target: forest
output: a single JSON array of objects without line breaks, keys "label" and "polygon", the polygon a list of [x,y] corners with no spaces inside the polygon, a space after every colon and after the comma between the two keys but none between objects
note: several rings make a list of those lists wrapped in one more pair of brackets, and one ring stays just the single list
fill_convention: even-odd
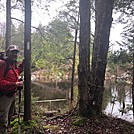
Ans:
[{"label": "forest", "polygon": [[[68,102],[68,109],[61,109],[57,111],[52,111],[46,112],[46,106],[37,105],[36,102],[41,100],[40,96],[46,92],[46,96],[49,96],[46,91],[40,94],[36,91],[39,96],[35,96],[33,92],[33,84],[31,87],[31,102],[32,108],[31,112],[32,118],[28,122],[25,118],[23,122],[23,117],[25,106],[23,102],[21,112],[22,112],[21,123],[21,133],[46,134],[64,133],[67,134],[79,134],[83,133],[92,134],[127,134],[134,134],[134,127],[132,122],[113,116],[114,105],[118,101],[123,107],[117,110],[123,114],[131,111],[133,119],[134,107],[134,36],[134,0],[66,0],[68,1],[60,0],[31,0],[31,14],[33,15],[31,19],[31,58],[30,62],[31,76],[31,83],[38,83],[38,85],[44,84],[45,86],[50,88],[54,85],[54,90],[67,90],[68,96],[66,98]],[[7,29],[8,25],[6,22],[0,21],[0,45],[1,51],[4,51],[8,43],[17,45],[20,49],[19,60],[22,60],[25,52],[24,45],[25,32],[26,24],[24,23],[25,1],[21,0],[8,0],[6,2],[3,0],[0,4],[0,13],[7,12],[7,3],[10,1],[11,15],[10,17],[11,21],[10,30],[7,35]],[[122,40],[117,41],[113,43],[110,39],[111,28],[119,24],[124,26],[120,35]],[[9,128],[9,133],[16,134],[18,126],[17,118],[16,114],[11,123],[11,128]],[[113,109],[107,114],[105,114],[104,109],[106,109],[107,101],[109,99],[111,102]],[[57,15],[51,17],[51,11],[57,3],[61,3],[61,6],[57,8]],[[127,105],[125,101],[128,91],[131,98],[131,104]],[[34,25],[34,22],[39,19],[39,15],[44,20],[42,23],[40,20],[38,25]],[[17,18],[16,12],[20,13],[22,17]],[[106,92],[110,94],[112,92],[113,94],[108,99]],[[59,99],[59,94],[56,96],[49,99]],[[45,16],[52,18],[49,22]],[[118,45],[118,49],[112,49]],[[36,20],[34,13],[38,16]],[[114,91],[111,89],[117,89]],[[54,91],[49,94],[56,92]]]}]

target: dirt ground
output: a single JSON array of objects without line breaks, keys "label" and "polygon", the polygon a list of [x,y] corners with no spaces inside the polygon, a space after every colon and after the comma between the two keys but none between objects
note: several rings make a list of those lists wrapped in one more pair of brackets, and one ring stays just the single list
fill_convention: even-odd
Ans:
[{"label": "dirt ground", "polygon": [[[98,118],[89,118],[84,120],[78,121],[77,117],[73,116],[68,115],[70,114],[66,114],[64,115],[52,118],[46,119],[44,121],[44,125],[46,126],[44,132],[46,134],[134,134],[134,124],[121,119],[111,117],[104,115]],[[74,126],[74,121],[75,123],[77,119],[77,124],[76,122]]]}]

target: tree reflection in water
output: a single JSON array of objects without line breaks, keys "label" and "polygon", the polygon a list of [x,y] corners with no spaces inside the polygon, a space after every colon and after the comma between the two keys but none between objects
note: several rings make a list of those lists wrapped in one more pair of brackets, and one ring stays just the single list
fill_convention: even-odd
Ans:
[{"label": "tree reflection in water", "polygon": [[[127,85],[126,83],[122,82],[113,82],[109,80],[105,82],[105,87],[103,99],[103,111],[108,115],[124,119],[131,122],[133,121],[132,103],[131,85]],[[61,99],[69,99],[67,98],[68,96],[70,83],[61,83],[63,84],[58,87],[60,88],[55,89],[55,85],[54,87],[52,83],[47,84],[43,84],[39,83],[39,86],[36,82],[36,84],[32,84],[32,92],[34,92],[34,95],[40,98],[38,99],[40,100],[44,100]],[[62,102],[58,103],[53,103],[53,107],[62,109],[63,107],[63,106],[67,108],[68,107],[68,103]],[[77,96],[78,88],[75,87],[74,94],[74,101],[77,102]],[[65,105],[67,106],[64,106]]]},{"label": "tree reflection in water", "polygon": [[104,113],[106,113],[107,114],[115,117],[124,119],[131,122],[133,121],[132,103],[132,102],[131,85],[129,85],[123,82],[117,83],[109,81],[108,80],[105,84],[104,98],[103,101],[103,109]]}]

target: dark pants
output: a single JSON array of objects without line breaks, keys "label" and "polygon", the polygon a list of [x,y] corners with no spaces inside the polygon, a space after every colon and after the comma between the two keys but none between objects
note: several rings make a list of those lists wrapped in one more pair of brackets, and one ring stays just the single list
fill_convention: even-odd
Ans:
[{"label": "dark pants", "polygon": [[15,107],[15,98],[12,102],[12,103],[9,110],[8,117],[8,124],[10,127],[10,123],[12,119],[12,118],[16,111],[14,110],[16,110]]},{"label": "dark pants", "polygon": [[10,97],[4,95],[0,97],[0,134],[6,134],[7,132],[8,120],[8,116],[9,110],[13,101],[15,97],[14,96]]}]

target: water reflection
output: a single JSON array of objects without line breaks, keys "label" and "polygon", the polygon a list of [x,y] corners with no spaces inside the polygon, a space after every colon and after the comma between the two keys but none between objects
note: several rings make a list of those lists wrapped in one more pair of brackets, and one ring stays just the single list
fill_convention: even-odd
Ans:
[{"label": "water reflection", "polygon": [[124,84],[126,83],[118,83],[118,84],[114,82],[108,81],[110,82],[106,82],[105,86],[104,99],[104,105],[103,103],[104,109],[104,113],[105,113],[112,116],[119,118],[124,119],[131,122],[133,121],[132,103],[132,101],[131,86],[129,85]]},{"label": "water reflection", "polygon": [[[108,115],[124,119],[131,122],[133,121],[132,102],[131,85],[127,85],[126,83],[117,83],[110,81],[106,81],[104,94],[103,103],[103,111]],[[61,84],[61,82],[56,89],[53,83],[46,84],[36,83],[32,84],[32,92],[34,92],[34,95],[39,97],[39,100],[43,100],[60,99],[68,99],[68,98],[70,83],[67,83],[65,82]],[[53,110],[57,108],[62,110],[66,107],[67,109],[68,103],[62,102],[59,103],[55,102],[54,104],[54,101],[51,105]],[[77,99],[78,88],[76,87],[75,86],[74,94],[74,98]],[[49,108],[49,103],[48,106]],[[75,99],[74,101],[76,101]],[[46,104],[45,105],[46,107]]]},{"label": "water reflection", "polygon": [[58,87],[56,89],[52,82],[50,85],[50,83],[46,84],[45,82],[45,84],[39,83],[37,82],[38,83],[33,82],[35,83],[32,83],[32,91],[34,94],[34,95],[39,97],[39,100],[44,100],[57,99],[61,99],[59,98],[64,99],[65,99],[67,95],[67,90],[63,90]]},{"label": "water reflection", "polygon": [[[35,102],[38,103],[38,106],[41,106],[45,108],[47,112],[48,111],[54,111],[52,110],[61,111],[62,113],[68,110],[68,103],[67,99],[68,91],[65,86],[66,86],[67,85],[63,84],[64,86],[61,87],[62,84],[63,83],[60,83],[61,85],[59,85],[55,87],[55,83],[45,83],[45,84],[37,82],[33,82],[31,86],[32,92],[34,97],[38,97],[38,101],[41,101],[39,102]],[[61,89],[64,88],[65,90]]]}]

